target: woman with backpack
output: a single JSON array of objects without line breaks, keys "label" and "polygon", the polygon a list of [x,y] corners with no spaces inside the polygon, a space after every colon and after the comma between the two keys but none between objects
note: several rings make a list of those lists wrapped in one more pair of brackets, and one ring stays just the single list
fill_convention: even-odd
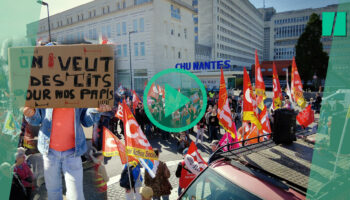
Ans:
[{"label": "woman with backpack", "polygon": [[[140,200],[142,199],[140,193],[140,188],[142,185],[142,181],[143,181],[140,168],[140,164],[136,161],[131,161],[125,165],[121,175],[120,184],[121,188],[125,188],[126,195],[126,199],[128,200],[137,199],[135,200]],[[130,180],[129,182],[129,175],[130,176]],[[130,172],[130,175],[127,173]],[[130,187],[130,181],[131,185]]]}]

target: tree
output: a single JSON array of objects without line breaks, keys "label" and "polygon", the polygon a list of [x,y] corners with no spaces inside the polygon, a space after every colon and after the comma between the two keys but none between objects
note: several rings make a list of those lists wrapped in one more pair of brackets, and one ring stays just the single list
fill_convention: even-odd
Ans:
[{"label": "tree", "polygon": [[327,53],[323,51],[323,46],[320,40],[322,32],[322,22],[319,15],[313,13],[310,18],[306,26],[305,30],[299,38],[295,48],[296,48],[296,57],[295,57],[298,68],[301,78],[305,83],[310,80],[312,80],[314,74],[316,74],[319,79],[325,79],[327,71],[328,63],[328,57]]}]

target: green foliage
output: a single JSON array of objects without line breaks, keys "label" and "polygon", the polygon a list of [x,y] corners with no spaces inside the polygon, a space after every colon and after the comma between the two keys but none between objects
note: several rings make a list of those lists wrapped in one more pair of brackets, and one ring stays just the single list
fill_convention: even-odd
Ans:
[{"label": "green foliage", "polygon": [[318,78],[325,79],[327,71],[328,63],[328,57],[327,53],[323,51],[323,46],[320,40],[322,35],[322,22],[319,15],[313,13],[310,17],[309,21],[306,26],[305,30],[299,38],[295,48],[296,48],[296,62],[301,78],[305,82],[312,79],[313,75],[316,74]]}]

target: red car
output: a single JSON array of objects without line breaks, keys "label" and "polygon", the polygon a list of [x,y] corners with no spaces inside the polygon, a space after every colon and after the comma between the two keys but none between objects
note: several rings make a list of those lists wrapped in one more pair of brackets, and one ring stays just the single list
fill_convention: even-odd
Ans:
[{"label": "red car", "polygon": [[[276,145],[271,141],[267,141],[245,147],[227,152],[221,152],[220,158],[210,163],[208,167],[199,174],[196,178],[182,194],[178,199],[185,200],[222,200],[245,199],[269,199],[273,200],[286,199],[305,199],[310,164],[305,164],[305,160],[311,164],[312,152],[305,153],[306,148],[312,149],[311,144],[299,140],[291,145]],[[302,153],[297,151],[303,151]]]}]

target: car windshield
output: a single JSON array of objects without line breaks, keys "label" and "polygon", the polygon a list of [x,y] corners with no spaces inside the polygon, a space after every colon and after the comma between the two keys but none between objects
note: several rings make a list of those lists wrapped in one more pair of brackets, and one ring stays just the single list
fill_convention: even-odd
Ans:
[{"label": "car windshield", "polygon": [[251,200],[260,199],[260,198],[252,194],[235,184],[225,178],[217,173],[213,169],[209,168],[201,174],[187,190],[185,194],[182,196],[181,200],[224,200],[222,199],[229,200],[236,200],[243,199],[247,200],[247,199]]}]

